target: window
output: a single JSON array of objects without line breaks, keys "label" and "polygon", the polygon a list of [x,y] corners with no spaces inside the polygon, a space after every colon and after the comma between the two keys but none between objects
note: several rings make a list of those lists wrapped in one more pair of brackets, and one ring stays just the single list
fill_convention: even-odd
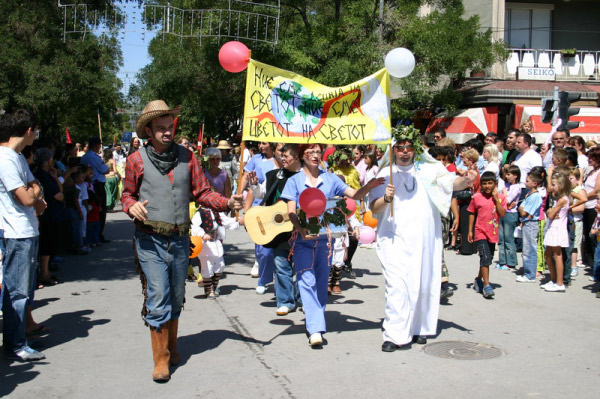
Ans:
[{"label": "window", "polygon": [[514,48],[550,49],[551,45],[552,14],[553,5],[520,3],[506,3],[505,22],[505,42]]}]

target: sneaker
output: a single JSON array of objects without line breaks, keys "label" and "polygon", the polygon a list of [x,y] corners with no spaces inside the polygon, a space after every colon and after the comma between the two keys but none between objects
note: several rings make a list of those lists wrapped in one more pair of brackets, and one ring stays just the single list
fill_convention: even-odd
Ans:
[{"label": "sneaker", "polygon": [[309,336],[309,344],[313,347],[322,345],[323,341],[321,333],[315,333]]},{"label": "sneaker", "polygon": [[488,299],[492,298],[495,294],[495,293],[491,285],[486,285],[488,286],[483,287],[483,297],[487,299]]},{"label": "sneaker", "polygon": [[56,256],[52,258],[52,261],[55,262],[59,263],[64,262],[65,259],[59,256]]},{"label": "sneaker", "polygon": [[440,299],[441,300],[445,300],[453,296],[454,292],[453,288],[448,286],[441,288]]},{"label": "sneaker", "polygon": [[45,359],[45,355],[41,352],[37,351],[33,349],[28,346],[26,346],[21,349],[15,352],[6,354],[6,357],[9,359],[24,361],[35,361]]},{"label": "sneaker", "polygon": [[590,278],[589,276],[589,281],[596,282],[597,281],[595,277],[591,276]]},{"label": "sneaker", "polygon": [[258,262],[255,261],[250,273],[251,277],[256,278],[260,277],[259,276],[259,267]]},{"label": "sneaker", "polygon": [[506,265],[502,265],[498,268],[501,270],[510,270],[510,267]]},{"label": "sneaker", "polygon": [[481,279],[477,278],[474,279],[473,289],[478,293],[482,293],[483,289],[483,282]]},{"label": "sneaker", "polygon": [[286,306],[282,306],[278,308],[277,309],[276,314],[279,316],[283,316],[287,315],[290,311],[290,309]]},{"label": "sneaker", "polygon": [[213,287],[213,292],[215,295],[216,296],[220,296],[220,291],[218,287]]},{"label": "sneaker", "polygon": [[527,283],[534,283],[538,280],[534,279],[530,279],[524,275],[521,275],[516,277],[516,282]]},{"label": "sneaker", "polygon": [[563,285],[558,285],[554,283],[553,284],[553,285],[545,288],[545,291],[550,292],[565,292],[565,286]]},{"label": "sneaker", "polygon": [[494,269],[501,269],[502,266],[498,263],[497,263],[494,265]]},{"label": "sneaker", "polygon": [[86,246],[82,246],[84,247],[81,247],[81,251],[85,252],[86,253],[90,253],[91,251],[90,247]]},{"label": "sneaker", "polygon": [[546,287],[550,287],[554,285],[554,282],[552,281],[550,281],[544,284],[540,285],[540,289],[546,289]]},{"label": "sneaker", "polygon": [[256,289],[256,293],[260,295],[264,294],[266,290],[266,287],[264,286],[257,286]]},{"label": "sneaker", "polygon": [[571,277],[575,277],[578,276],[578,268],[572,268],[570,273]]}]

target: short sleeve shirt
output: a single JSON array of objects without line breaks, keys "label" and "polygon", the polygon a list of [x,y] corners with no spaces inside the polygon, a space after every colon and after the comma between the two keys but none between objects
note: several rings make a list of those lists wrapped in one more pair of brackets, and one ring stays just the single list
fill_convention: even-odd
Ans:
[{"label": "short sleeve shirt", "polygon": [[6,238],[29,238],[38,236],[38,223],[33,207],[28,207],[21,204],[14,196],[14,191],[19,188],[25,186],[30,182],[35,180],[31,173],[24,157],[8,147],[0,146],[0,217],[2,220],[0,223],[4,229],[4,234]]},{"label": "short sleeve shirt", "polygon": [[524,187],[527,175],[533,167],[538,166],[542,166],[542,159],[540,154],[531,149],[524,154],[519,153],[514,162],[515,165],[519,167],[521,174],[521,178],[520,182],[522,187]]},{"label": "short sleeve shirt", "polygon": [[[316,187],[322,191],[327,199],[338,196],[343,196],[348,186],[335,174],[320,170],[320,175],[319,175]],[[302,192],[307,188],[312,187],[303,169],[301,169],[298,173],[288,179],[281,195],[281,198],[287,201],[295,201],[298,205],[298,200]]]},{"label": "short sleeve shirt", "polygon": [[521,221],[536,221],[540,219],[540,215],[542,203],[542,197],[539,192],[535,192],[528,195],[523,201],[521,205],[524,211],[528,213],[532,217],[521,218]]},{"label": "short sleeve shirt", "polygon": [[[498,215],[494,199],[492,196],[487,197],[481,193],[476,193],[473,197],[467,209],[469,212],[478,215],[475,222],[474,241],[486,240],[492,243],[499,243],[499,236],[498,232],[499,228],[499,215]],[[503,194],[499,194],[499,198],[502,206],[506,209],[506,199]]]}]

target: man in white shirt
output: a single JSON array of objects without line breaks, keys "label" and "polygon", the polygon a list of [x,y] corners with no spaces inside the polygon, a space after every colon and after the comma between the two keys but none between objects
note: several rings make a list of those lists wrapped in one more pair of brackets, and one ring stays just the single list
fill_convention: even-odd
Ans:
[{"label": "man in white shirt", "polygon": [[517,140],[515,146],[519,153],[513,163],[514,165],[518,166],[521,172],[521,177],[520,181],[522,188],[525,188],[525,182],[527,175],[534,166],[542,166],[542,158],[538,153],[530,148],[532,141],[532,139],[530,135],[526,133],[522,133],[517,136]]},{"label": "man in white shirt", "polygon": [[3,340],[5,356],[11,359],[25,361],[34,361],[44,359],[44,354],[29,347],[26,338],[26,317],[27,307],[32,297],[39,238],[38,221],[35,215],[42,213],[45,208],[45,203],[42,198],[42,190],[30,171],[26,161],[20,152],[27,146],[32,144],[36,136],[36,117],[26,110],[18,110],[10,115],[2,115],[0,122],[0,217],[4,232],[5,256],[3,260]]}]

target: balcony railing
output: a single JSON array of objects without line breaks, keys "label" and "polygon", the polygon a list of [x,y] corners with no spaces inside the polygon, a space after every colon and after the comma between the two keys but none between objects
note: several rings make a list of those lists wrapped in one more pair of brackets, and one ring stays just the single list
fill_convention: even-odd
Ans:
[{"label": "balcony railing", "polygon": [[508,59],[504,62],[503,69],[504,74],[503,79],[515,79],[519,67],[529,67],[554,68],[557,81],[573,81],[600,80],[600,51],[578,51],[572,56],[566,56],[561,54],[561,50],[523,49],[511,49]]}]

